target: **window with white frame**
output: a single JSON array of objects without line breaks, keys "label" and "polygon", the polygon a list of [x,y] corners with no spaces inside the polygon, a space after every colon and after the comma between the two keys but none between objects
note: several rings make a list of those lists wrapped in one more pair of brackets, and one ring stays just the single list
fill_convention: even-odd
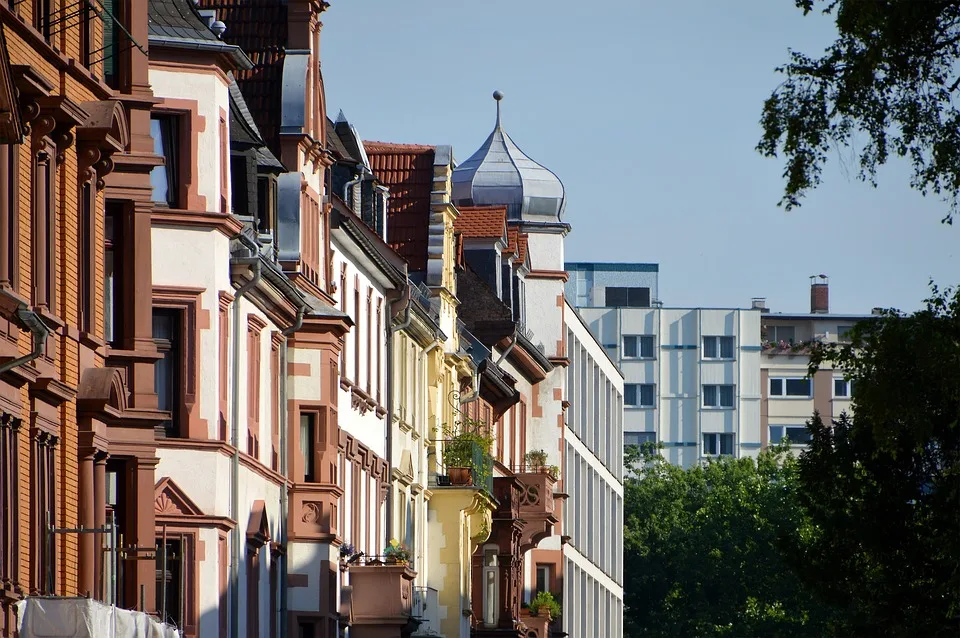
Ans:
[{"label": "window with white frame", "polygon": [[703,433],[703,455],[733,455],[734,435],[731,433]]},{"label": "window with white frame", "polygon": [[811,398],[813,389],[811,377],[778,377],[769,379],[769,396],[774,397],[782,397]]},{"label": "window with white frame", "polygon": [[703,357],[706,359],[734,359],[734,336],[703,336]]},{"label": "window with white frame", "polygon": [[811,441],[812,437],[806,426],[807,425],[769,425],[770,442],[775,444],[780,443],[786,439],[792,444],[805,445]]},{"label": "window with white frame", "polygon": [[703,385],[703,406],[715,408],[732,408],[734,405],[735,385]]},{"label": "window with white frame", "polygon": [[853,381],[842,378],[834,378],[834,397],[839,398],[851,398],[853,393]]},{"label": "window with white frame", "polygon": [[648,443],[656,443],[656,432],[624,432],[624,446],[636,445],[639,446]]},{"label": "window with white frame", "polygon": [[624,384],[624,403],[625,407],[654,407],[654,384]]},{"label": "window with white frame", "polygon": [[837,335],[838,341],[845,342],[850,342],[850,334],[849,334],[853,327],[852,325],[837,325]]},{"label": "window with white frame", "polygon": [[654,358],[654,335],[627,335],[623,337],[623,358],[635,358],[650,359]]},{"label": "window with white frame", "polygon": [[796,330],[794,326],[780,326],[775,325],[767,327],[767,339],[774,343],[784,342],[792,345],[796,339]]}]

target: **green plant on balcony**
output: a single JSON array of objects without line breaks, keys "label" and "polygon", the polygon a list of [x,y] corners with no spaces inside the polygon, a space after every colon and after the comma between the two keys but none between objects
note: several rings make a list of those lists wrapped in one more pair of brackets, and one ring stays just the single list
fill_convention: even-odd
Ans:
[{"label": "green plant on balcony", "polygon": [[559,618],[561,614],[561,605],[551,593],[546,591],[541,591],[532,599],[528,607],[531,615],[537,616],[543,613],[551,620]]},{"label": "green plant on balcony", "polygon": [[388,545],[384,550],[384,556],[388,564],[407,564],[410,560],[410,550],[396,539],[391,539]]},{"label": "green plant on balcony", "polygon": [[547,453],[543,449],[539,450],[531,450],[524,455],[524,458],[527,471],[535,472],[539,472],[545,469],[548,458]]},{"label": "green plant on balcony", "polygon": [[489,428],[482,422],[464,417],[452,427],[444,427],[445,442],[442,456],[452,485],[483,485],[491,473],[490,453],[494,440]]}]

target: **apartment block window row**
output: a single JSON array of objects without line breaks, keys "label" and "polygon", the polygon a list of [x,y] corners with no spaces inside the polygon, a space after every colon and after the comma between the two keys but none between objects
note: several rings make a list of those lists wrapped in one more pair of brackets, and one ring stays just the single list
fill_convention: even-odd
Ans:
[{"label": "apartment block window row", "polygon": [[567,396],[576,397],[576,402],[565,414],[567,424],[590,451],[594,454],[619,477],[622,473],[622,455],[619,450],[619,443],[623,428],[623,409],[628,403],[627,399],[605,375],[603,369],[577,339],[573,332],[568,330],[568,350],[571,362],[567,369]]},{"label": "apartment block window row", "polygon": [[610,307],[632,307],[643,308],[650,307],[650,288],[646,287],[605,287],[605,306]]},{"label": "apartment block window row", "polygon": [[735,399],[735,385],[704,385],[702,394],[703,398],[703,406],[713,408],[733,408]]},{"label": "apartment block window row", "polygon": [[623,350],[622,354],[623,358],[651,359],[655,358],[655,339],[653,335],[628,335],[623,337]]},{"label": "apartment block window row", "polygon": [[734,337],[730,336],[703,336],[703,357],[706,359],[718,359],[731,360],[735,358],[734,351]]},{"label": "apartment block window row", "polygon": [[808,398],[812,396],[813,388],[813,383],[811,378],[807,377],[800,377],[796,378],[769,378],[769,396],[774,397],[791,397]]},{"label": "apartment block window row", "polygon": [[604,479],[602,475],[568,443],[565,458],[565,468],[567,479],[572,487],[567,505],[564,509],[564,528],[572,532],[571,544],[583,556],[616,582],[621,582],[622,562],[622,536],[617,536],[613,546],[609,546],[610,539],[604,533],[608,523],[619,529],[623,523],[623,499]]},{"label": "apartment block window row", "polygon": [[655,403],[655,384],[624,384],[624,403],[626,407],[638,407],[645,408],[654,407]]},{"label": "apartment block window row", "polygon": [[776,343],[783,342],[790,344],[796,343],[796,330],[794,326],[769,326],[767,329],[767,339],[772,342]]},{"label": "apartment block window row", "polygon": [[807,425],[771,425],[769,428],[770,442],[774,444],[783,442],[784,440],[788,440],[793,444],[806,445],[811,441],[812,437],[806,426]]},{"label": "apartment block window row", "polygon": [[703,433],[703,455],[732,455],[734,452],[734,433]]},{"label": "apartment block window row", "polygon": [[624,446],[640,446],[647,443],[656,443],[657,438],[655,432],[624,432]]}]

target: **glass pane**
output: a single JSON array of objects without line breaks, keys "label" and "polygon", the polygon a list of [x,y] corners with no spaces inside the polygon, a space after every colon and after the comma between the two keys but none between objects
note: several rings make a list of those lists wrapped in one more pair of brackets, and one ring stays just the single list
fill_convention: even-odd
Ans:
[{"label": "glass pane", "polygon": [[310,482],[314,481],[313,472],[313,456],[314,416],[312,413],[300,414],[300,450],[304,464],[304,480]]},{"label": "glass pane", "polygon": [[645,406],[654,406],[654,385],[650,384],[645,384],[640,386],[640,405]]},{"label": "glass pane", "polygon": [[734,386],[730,385],[723,386],[719,386],[720,407],[732,407],[734,403]]},{"label": "glass pane", "polygon": [[733,455],[733,434],[721,434],[720,437],[720,454],[725,455]]},{"label": "glass pane", "polygon": [[704,358],[717,358],[717,341],[716,337],[703,337]]},{"label": "glass pane", "polygon": [[627,306],[627,289],[620,287],[607,287],[605,290],[605,306],[612,307]]},{"label": "glass pane", "polygon": [[717,406],[717,386],[708,385],[703,387],[703,401],[705,406]]},{"label": "glass pane", "polygon": [[624,387],[624,404],[628,406],[633,406],[637,405],[637,384],[626,384]]},{"label": "glass pane", "polygon": [[625,357],[638,357],[637,337],[631,336],[625,336],[623,346],[624,350],[623,355]]},{"label": "glass pane", "polygon": [[704,434],[704,454],[717,454],[717,441],[716,434]]},{"label": "glass pane", "polygon": [[834,393],[836,397],[848,397],[849,395],[848,382],[843,379],[835,379],[834,382],[835,386]]},{"label": "glass pane", "polygon": [[791,442],[797,444],[806,444],[810,442],[812,438],[811,435],[805,426],[787,426],[785,434]]},{"label": "glass pane", "polygon": [[728,337],[719,337],[720,345],[720,358],[730,359],[734,358],[734,338],[728,336]]},{"label": "glass pane", "polygon": [[640,356],[646,358],[653,358],[654,342],[653,336],[644,336],[639,338],[641,346],[640,349]]},{"label": "glass pane", "polygon": [[770,438],[770,443],[779,443],[782,441],[784,434],[784,426],[769,426]]},{"label": "glass pane", "polygon": [[[169,192],[170,184],[168,183],[166,167],[163,165],[153,167],[150,175],[153,192],[152,199],[156,202],[167,202],[169,199]],[[163,121],[157,118],[151,118],[151,132],[154,142],[154,153],[159,156],[167,160],[164,145],[164,141]]]},{"label": "glass pane", "polygon": [[638,287],[636,288],[627,288],[627,305],[630,307],[649,307],[650,303],[650,289]]},{"label": "glass pane", "polygon": [[810,379],[806,378],[801,379],[785,379],[786,396],[810,396]]},{"label": "glass pane", "polygon": [[783,396],[783,379],[770,379],[770,396]]}]

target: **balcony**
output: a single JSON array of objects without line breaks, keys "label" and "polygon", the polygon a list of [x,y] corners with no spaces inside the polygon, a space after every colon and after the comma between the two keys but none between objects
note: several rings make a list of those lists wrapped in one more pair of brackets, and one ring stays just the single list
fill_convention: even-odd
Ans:
[{"label": "balcony", "polygon": [[352,588],[352,602],[353,622],[350,635],[356,638],[392,638],[410,634],[408,629],[414,612],[414,595],[412,583],[417,574],[408,563],[391,563],[384,557],[366,557],[363,562],[349,565],[349,581]]},{"label": "balcony", "polygon": [[521,550],[525,552],[534,547],[543,539],[553,534],[553,526],[559,521],[558,501],[554,498],[555,477],[548,469],[542,468],[533,470],[522,467],[515,469],[515,476],[522,485],[520,500],[520,517],[524,522],[521,540]]},{"label": "balcony", "polygon": [[490,454],[478,443],[468,438],[456,438],[443,441],[443,466],[436,478],[436,487],[469,487],[482,489],[488,494],[493,494],[493,460]]}]

